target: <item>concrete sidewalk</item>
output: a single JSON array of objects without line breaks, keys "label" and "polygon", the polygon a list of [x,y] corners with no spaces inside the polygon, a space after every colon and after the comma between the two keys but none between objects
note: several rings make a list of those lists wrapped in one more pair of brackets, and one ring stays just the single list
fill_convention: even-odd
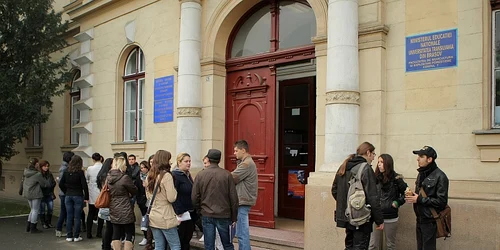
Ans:
[{"label": "concrete sidewalk", "polygon": [[[41,233],[33,234],[25,232],[26,226],[26,222],[27,216],[22,217],[2,218],[0,220],[0,235],[2,236],[2,240],[0,240],[0,249],[11,250],[54,250],[93,249],[91,250],[101,249],[101,238],[86,239],[86,233],[81,234],[83,241],[79,242],[67,242],[64,237],[55,237],[55,228],[48,229],[44,229],[38,224],[38,229],[44,231]],[[144,247],[138,245],[138,242],[143,239],[138,234],[134,249],[143,249]],[[57,217],[53,218],[54,226],[57,219]]]}]

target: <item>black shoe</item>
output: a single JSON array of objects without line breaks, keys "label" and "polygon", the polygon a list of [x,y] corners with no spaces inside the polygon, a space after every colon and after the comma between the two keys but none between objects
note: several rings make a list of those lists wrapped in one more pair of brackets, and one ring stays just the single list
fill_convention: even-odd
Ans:
[{"label": "black shoe", "polygon": [[30,221],[27,221],[27,223],[26,232],[30,232],[31,225]]},{"label": "black shoe", "polygon": [[35,223],[31,223],[30,228],[30,233],[40,233],[43,232],[37,229],[37,224]]},{"label": "black shoe", "polygon": [[102,233],[97,233],[96,236],[98,238],[102,238]]}]

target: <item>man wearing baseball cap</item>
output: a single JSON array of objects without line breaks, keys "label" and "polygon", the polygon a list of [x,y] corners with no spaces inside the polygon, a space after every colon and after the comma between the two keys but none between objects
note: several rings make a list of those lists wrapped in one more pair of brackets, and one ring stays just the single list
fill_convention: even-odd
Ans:
[{"label": "man wearing baseball cap", "polygon": [[446,174],[436,165],[437,153],[431,146],[424,146],[423,148],[413,151],[413,154],[417,155],[418,169],[419,174],[417,175],[415,190],[411,196],[407,194],[405,198],[406,202],[414,204],[413,205],[417,220],[416,224],[417,250],[436,250],[436,240],[437,228],[436,223],[430,208],[434,208],[438,213],[444,209],[448,202],[448,195],[449,181]]}]

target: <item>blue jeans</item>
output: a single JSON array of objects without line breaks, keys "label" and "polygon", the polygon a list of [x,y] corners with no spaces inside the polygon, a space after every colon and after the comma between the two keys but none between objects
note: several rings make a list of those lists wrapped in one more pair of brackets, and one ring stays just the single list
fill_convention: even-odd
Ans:
[{"label": "blue jeans", "polygon": [[33,224],[36,224],[38,219],[39,209],[40,209],[41,199],[30,199],[32,200],[28,200],[31,210],[29,215],[28,217],[28,221]]},{"label": "blue jeans", "polygon": [[234,246],[230,237],[229,227],[232,223],[231,219],[227,219],[215,218],[203,216],[202,219],[204,238],[204,245],[205,249],[210,250],[215,250],[216,227],[218,230],[224,250],[234,250]]},{"label": "blue jeans", "polygon": [[241,205],[238,209],[238,213],[236,229],[236,234],[237,234],[239,250],[249,250],[251,249],[249,232],[249,219],[248,217],[251,206]]},{"label": "blue jeans", "polygon": [[151,227],[155,243],[155,250],[162,250],[166,249],[166,247],[167,241],[170,248],[172,250],[180,250],[181,246],[179,236],[177,231],[177,227],[176,227],[169,229],[160,229]]},{"label": "blue jeans", "polygon": [[52,199],[52,195],[48,196],[44,196],[41,201],[40,210],[40,214],[45,214],[45,208],[47,208],[47,214],[53,214],[53,211],[54,203]]},{"label": "blue jeans", "polygon": [[59,195],[60,199],[60,214],[57,222],[56,229],[58,231],[62,231],[62,227],[67,215],[65,203],[65,195]]},{"label": "blue jeans", "polygon": [[[80,233],[81,225],[81,218],[83,203],[83,197],[81,196],[66,196],[65,201],[66,209],[67,213],[66,226],[66,230],[67,234],[66,238],[78,238]],[[73,232],[73,223],[75,223],[74,229],[74,235]]]}]

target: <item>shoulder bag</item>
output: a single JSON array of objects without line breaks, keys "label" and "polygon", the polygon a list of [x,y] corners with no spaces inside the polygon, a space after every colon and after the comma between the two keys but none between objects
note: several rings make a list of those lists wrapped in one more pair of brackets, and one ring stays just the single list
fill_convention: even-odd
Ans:
[{"label": "shoulder bag", "polygon": [[95,202],[94,206],[97,208],[109,208],[111,198],[108,185],[108,181],[106,180],[104,185],[101,190]]},{"label": "shoulder bag", "polygon": [[[446,241],[446,238],[451,237],[451,209],[449,205],[447,204],[445,208],[438,214],[435,208],[430,208],[433,216],[436,221],[437,229],[437,233],[436,238],[440,238],[444,237]],[[421,186],[420,191],[422,197],[426,198],[427,196],[423,188]]]},{"label": "shoulder bag", "polygon": [[147,230],[149,227],[149,215],[153,205],[158,189],[162,179],[158,178],[156,185],[154,189],[150,204],[146,213],[142,218],[141,221],[141,231],[147,231]]}]

